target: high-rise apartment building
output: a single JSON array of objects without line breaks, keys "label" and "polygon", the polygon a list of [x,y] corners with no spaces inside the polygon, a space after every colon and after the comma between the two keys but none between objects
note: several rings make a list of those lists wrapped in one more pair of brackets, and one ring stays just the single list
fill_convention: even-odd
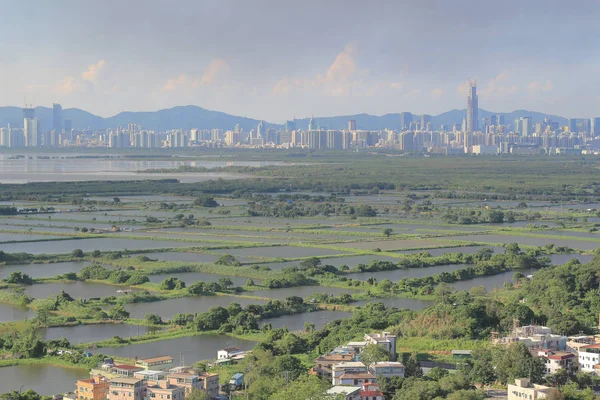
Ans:
[{"label": "high-rise apartment building", "polygon": [[568,128],[570,133],[577,133],[578,131],[577,124],[577,120],[572,118],[570,119],[568,119]]},{"label": "high-rise apartment building", "polygon": [[401,131],[410,129],[410,126],[413,121],[413,116],[411,112],[401,112],[400,115],[400,129]]},{"label": "high-rise apartment building", "polygon": [[356,131],[356,120],[349,120],[348,123],[348,131]]},{"label": "high-rise apartment building", "polygon": [[54,103],[56,104],[53,104],[53,127],[52,129],[58,134],[62,133],[63,129],[63,125],[62,106],[59,104]]},{"label": "high-rise apartment building", "polygon": [[295,120],[287,120],[285,124],[285,131],[287,132],[291,132],[295,130],[296,130],[296,124]]},{"label": "high-rise apartment building", "polygon": [[469,80],[469,91],[467,99],[467,112],[466,131],[471,132],[478,131],[478,103],[477,88],[477,84],[475,80]]},{"label": "high-rise apartment building", "polygon": [[430,130],[433,117],[432,116],[427,114],[423,114],[422,116],[421,114],[421,130],[424,131]]},{"label": "high-rise apartment building", "polygon": [[28,147],[36,147],[41,146],[41,134],[40,121],[36,118],[31,119],[29,118],[24,118],[24,124],[25,146]]},{"label": "high-rise apartment building", "polygon": [[591,137],[595,137],[600,135],[600,117],[595,117],[590,119],[590,135]]}]

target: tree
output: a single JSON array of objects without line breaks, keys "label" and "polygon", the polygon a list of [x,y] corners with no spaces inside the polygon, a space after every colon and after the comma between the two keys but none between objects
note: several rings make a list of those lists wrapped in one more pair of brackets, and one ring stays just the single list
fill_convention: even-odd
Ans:
[{"label": "tree", "polygon": [[304,260],[300,263],[300,267],[303,269],[317,268],[321,265],[321,261],[319,258],[315,257],[311,257],[309,258]]},{"label": "tree", "polygon": [[83,258],[84,256],[84,252],[80,249],[76,249],[72,251],[72,256],[76,258]]},{"label": "tree", "polygon": [[205,286],[204,282],[200,281],[197,281],[188,287],[188,291],[189,293],[194,295],[198,295],[202,294],[205,290]]},{"label": "tree", "polygon": [[117,304],[111,309],[107,313],[110,319],[115,320],[123,320],[129,318],[129,313],[128,311],[124,309],[123,305],[119,304]]},{"label": "tree", "polygon": [[392,235],[393,231],[393,229],[391,228],[384,228],[382,232],[384,236],[389,237]]},{"label": "tree", "polygon": [[405,377],[409,378],[410,377],[420,378],[423,377],[423,371],[421,366],[417,358],[416,353],[412,353],[407,362],[405,366]]},{"label": "tree", "polygon": [[426,378],[431,379],[429,380],[439,381],[443,378],[449,375],[449,374],[448,370],[438,367],[434,367],[427,373]]},{"label": "tree", "polygon": [[146,314],[145,319],[146,322],[155,325],[159,325],[163,324],[162,318],[159,315],[155,314]]},{"label": "tree", "polygon": [[470,376],[473,382],[479,383],[483,385],[490,385],[496,380],[497,376],[496,376],[492,353],[489,349],[476,349],[473,353],[471,361],[472,363],[472,368],[470,372]]},{"label": "tree", "polygon": [[213,197],[203,196],[202,196],[195,199],[193,204],[196,206],[207,207],[216,207],[219,205],[218,204]]},{"label": "tree", "polygon": [[29,275],[22,273],[18,271],[13,271],[6,280],[7,283],[18,284],[32,285],[33,284],[33,280]]},{"label": "tree", "polygon": [[383,347],[376,344],[369,344],[363,348],[363,349],[360,353],[360,359],[367,367],[373,363],[384,361],[390,361],[392,358],[390,352]]},{"label": "tree", "polygon": [[115,204],[119,204],[121,202],[120,198],[116,197],[115,198],[114,196],[113,201]]},{"label": "tree", "polygon": [[177,290],[185,288],[185,282],[180,280],[180,279],[173,277],[168,277],[170,278],[166,278],[161,282],[160,289],[163,290]]},{"label": "tree", "polygon": [[214,398],[205,391],[200,389],[193,389],[190,393],[185,396],[185,400],[211,400]]},{"label": "tree", "polygon": [[215,264],[219,265],[230,266],[239,266],[240,264],[238,260],[235,257],[231,255],[225,254],[226,255],[222,255],[219,259],[215,261]]},{"label": "tree", "polygon": [[232,280],[228,277],[218,278],[218,283],[223,289],[227,290],[231,288],[234,284]]}]

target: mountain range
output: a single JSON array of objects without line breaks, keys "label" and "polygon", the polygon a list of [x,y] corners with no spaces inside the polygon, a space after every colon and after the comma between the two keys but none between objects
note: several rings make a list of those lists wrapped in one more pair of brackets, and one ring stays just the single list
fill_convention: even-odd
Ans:
[{"label": "mountain range", "polygon": [[[148,130],[163,131],[173,129],[190,129],[194,128],[205,129],[218,128],[226,130],[231,129],[237,124],[246,131],[257,127],[259,120],[227,114],[222,112],[208,110],[197,106],[190,105],[176,107],[150,112],[122,112],[107,119],[77,108],[63,109],[63,119],[72,119],[72,126],[77,129],[107,129],[134,123]],[[399,130],[400,126],[400,113],[393,113],[380,116],[361,114],[326,117],[315,117],[318,126],[330,129],[346,129],[350,120],[355,120],[357,129],[372,130],[390,129]],[[504,115],[506,124],[512,124],[515,118],[523,116],[528,116],[532,118],[533,124],[547,118],[562,125],[567,124],[567,119],[563,117],[525,110],[518,110],[508,113],[497,113],[479,109],[479,117],[484,118],[494,114]],[[0,107],[0,126],[23,127],[23,118],[21,108],[17,107]],[[433,116],[432,123],[435,130],[442,125],[450,126],[461,122],[466,113],[465,109],[460,110],[456,109]],[[51,108],[43,107],[35,107],[35,116],[40,119],[42,131],[51,130],[53,114]],[[301,129],[307,129],[309,118],[296,119],[296,128]],[[278,128],[282,125],[265,121],[266,126]],[[420,117],[413,115],[415,119]]]}]

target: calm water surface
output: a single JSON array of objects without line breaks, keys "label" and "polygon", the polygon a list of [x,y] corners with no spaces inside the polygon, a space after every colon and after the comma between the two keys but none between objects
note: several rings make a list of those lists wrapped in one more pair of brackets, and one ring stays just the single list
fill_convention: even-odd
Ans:
[{"label": "calm water surface", "polygon": [[84,379],[89,377],[88,369],[68,368],[59,366],[41,365],[19,365],[0,368],[0,392],[4,393],[12,391],[31,389],[37,392],[38,394],[51,396],[55,394],[61,394],[74,391],[77,379]]},{"label": "calm water surface", "polygon": [[72,344],[102,341],[117,336],[124,338],[142,335],[152,330],[158,330],[143,326],[124,324],[95,324],[93,325],[84,325],[61,327],[54,327],[48,328],[43,331],[43,340],[51,340],[65,338]]},{"label": "calm water surface", "polygon": [[187,365],[199,361],[216,359],[218,350],[227,347],[235,346],[243,350],[250,350],[258,343],[252,341],[234,338],[228,336],[214,335],[200,335],[140,344],[136,344],[120,347],[107,347],[95,350],[95,352],[119,357],[136,358],[134,357],[144,358],[165,355],[171,355],[178,362],[182,354]]}]

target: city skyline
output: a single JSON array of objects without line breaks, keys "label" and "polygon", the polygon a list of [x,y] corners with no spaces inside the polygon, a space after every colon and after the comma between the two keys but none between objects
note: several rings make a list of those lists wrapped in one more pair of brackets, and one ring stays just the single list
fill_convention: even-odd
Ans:
[{"label": "city skyline", "polygon": [[[5,6],[7,24],[0,27],[11,40],[2,43],[3,54],[19,54],[0,63],[2,75],[7,77],[0,95],[1,105],[45,104],[60,103],[66,108],[79,107],[105,117],[126,110],[158,110],[182,104],[193,104],[234,114],[281,123],[295,116],[355,114],[362,112],[379,115],[409,109],[416,114],[438,114],[445,110],[462,107],[468,87],[465,77],[477,77],[481,99],[489,108],[503,113],[514,109],[533,109],[569,117],[596,116],[600,98],[594,89],[599,85],[594,68],[597,58],[592,44],[583,38],[597,36],[599,28],[595,23],[600,13],[600,5],[587,0],[577,8],[563,2],[534,0],[525,4],[511,0],[500,9],[481,2],[458,1],[451,4],[428,2],[365,5],[356,1],[321,4],[312,1],[265,7],[232,1],[198,3],[182,1],[178,7],[158,2],[130,2],[117,10],[113,4],[64,1],[70,17],[68,24],[53,24],[62,9],[46,3],[23,2]],[[10,35],[25,15],[32,26],[20,35]],[[569,24],[577,24],[578,31],[559,32],[545,27]],[[556,57],[562,48],[568,48],[578,57]],[[290,28],[289,20],[306,21]],[[112,20],[111,29],[100,21]],[[343,22],[353,29],[338,29]],[[265,26],[252,22],[267,19]],[[140,21],[133,30],[130,20]]]}]

